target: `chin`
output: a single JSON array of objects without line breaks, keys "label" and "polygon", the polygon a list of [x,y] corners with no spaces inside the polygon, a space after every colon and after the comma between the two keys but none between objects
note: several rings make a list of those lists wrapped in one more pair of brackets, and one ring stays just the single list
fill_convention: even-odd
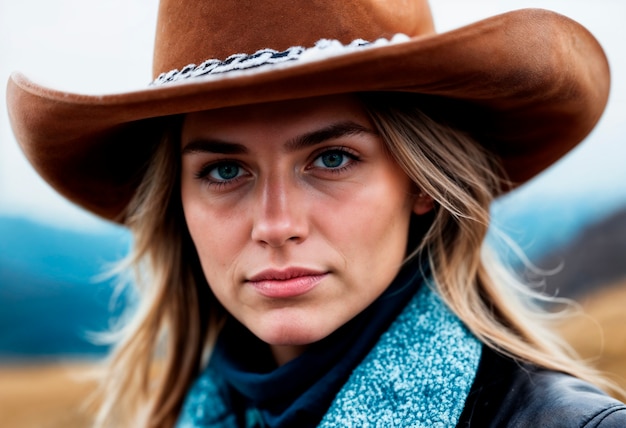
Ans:
[{"label": "chin", "polygon": [[256,328],[251,329],[254,334],[262,340],[270,345],[279,346],[299,346],[311,344],[323,339],[332,333],[336,329],[323,322],[316,322],[312,320],[297,320],[286,318],[277,320],[275,319],[270,322],[255,326]]}]

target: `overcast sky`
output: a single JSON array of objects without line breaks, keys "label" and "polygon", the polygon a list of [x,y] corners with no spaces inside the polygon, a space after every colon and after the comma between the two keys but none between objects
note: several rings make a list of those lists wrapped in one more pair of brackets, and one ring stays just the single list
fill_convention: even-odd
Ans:
[{"label": "overcast sky", "polygon": [[[17,147],[9,127],[5,103],[5,83],[12,71],[19,70],[39,82],[55,88],[76,92],[95,93],[118,92],[145,87],[150,79],[151,55],[158,0],[0,0],[0,95],[3,101],[0,105],[0,214],[13,214],[27,216],[76,227],[91,227],[99,224],[92,216],[66,202],[38,178]],[[518,192],[517,200],[532,199],[538,194],[560,196],[572,194],[576,197],[607,200],[615,204],[626,201],[626,52],[623,45],[626,38],[626,1],[622,0],[508,0],[504,1],[430,0],[438,31],[445,31],[504,11],[526,7],[538,7],[555,10],[580,22],[594,33],[606,50],[612,69],[613,79],[611,96],[607,110],[598,127],[584,143],[555,167]]]}]

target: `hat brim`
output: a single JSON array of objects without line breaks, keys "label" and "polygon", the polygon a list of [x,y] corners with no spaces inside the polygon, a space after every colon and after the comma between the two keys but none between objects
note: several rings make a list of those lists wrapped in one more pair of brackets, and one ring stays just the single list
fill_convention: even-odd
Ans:
[{"label": "hat brim", "polygon": [[351,92],[378,91],[414,92],[433,98],[449,120],[468,132],[500,157],[508,179],[515,185],[525,182],[553,163],[586,137],[598,121],[606,105],[609,89],[609,68],[604,52],[593,36],[581,25],[559,14],[539,9],[526,9],[499,15],[449,32],[411,39],[407,42],[368,49],[313,62],[234,76],[197,78],[120,94],[84,95],[57,91],[36,84],[20,74],[12,74],[6,91],[10,118],[15,135],[25,154],[41,176],[65,197],[104,218],[123,223],[125,209],[134,192],[143,172],[152,148],[160,139],[162,118],[194,111]]}]

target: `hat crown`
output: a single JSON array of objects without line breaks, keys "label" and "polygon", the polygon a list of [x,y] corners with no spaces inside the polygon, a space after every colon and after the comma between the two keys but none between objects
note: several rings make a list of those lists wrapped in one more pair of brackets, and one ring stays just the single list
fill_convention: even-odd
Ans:
[{"label": "hat crown", "polygon": [[382,37],[389,38],[395,34],[402,33],[412,36],[426,35],[434,32],[433,20],[427,0],[220,0],[161,0],[159,8],[153,66],[153,77],[174,69],[180,69],[189,64],[199,64],[209,59],[224,59],[231,55],[239,53],[253,53],[261,49],[269,48],[281,51],[293,46],[311,47],[322,38],[338,40],[345,44],[359,38],[371,41]]}]

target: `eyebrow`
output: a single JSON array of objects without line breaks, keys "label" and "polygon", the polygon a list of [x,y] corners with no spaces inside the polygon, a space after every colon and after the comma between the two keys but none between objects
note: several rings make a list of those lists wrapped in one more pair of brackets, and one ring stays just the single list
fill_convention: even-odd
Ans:
[{"label": "eyebrow", "polygon": [[[305,133],[289,140],[284,147],[287,152],[292,152],[320,144],[326,141],[341,138],[347,136],[365,133],[373,135],[379,135],[371,129],[352,121],[341,121],[313,131]],[[182,150],[182,155],[197,153],[236,154],[243,154],[248,153],[248,148],[242,144],[215,139],[200,138],[190,141]]]},{"label": "eyebrow", "polygon": [[216,139],[202,139],[191,140],[182,150],[182,155],[198,153],[234,154],[245,154],[248,150],[244,145],[235,143],[228,142]]},{"label": "eyebrow", "polygon": [[285,147],[288,152],[296,151],[305,148],[320,144],[326,141],[341,138],[347,136],[355,135],[364,133],[376,135],[374,131],[353,121],[344,121],[335,123],[314,131],[300,135],[290,140],[286,143]]}]

